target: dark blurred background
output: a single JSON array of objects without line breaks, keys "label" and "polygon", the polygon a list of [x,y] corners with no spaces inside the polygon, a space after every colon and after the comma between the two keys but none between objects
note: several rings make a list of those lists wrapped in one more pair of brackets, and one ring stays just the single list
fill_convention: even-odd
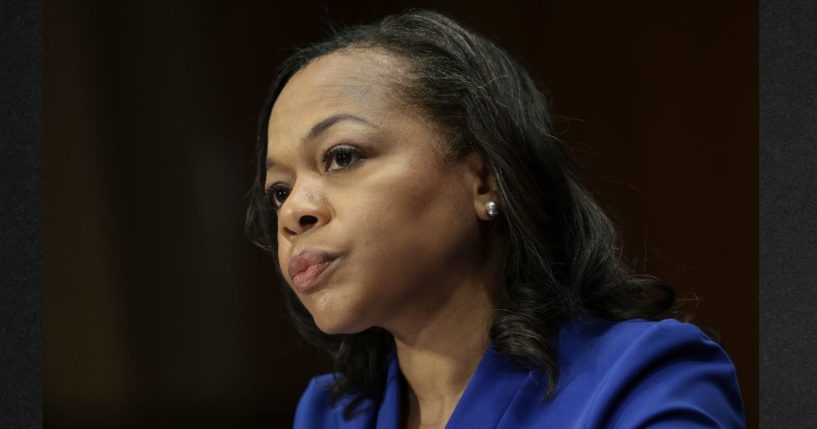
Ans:
[{"label": "dark blurred background", "polygon": [[328,360],[302,342],[287,322],[276,284],[273,261],[243,238],[246,193],[253,181],[253,154],[257,114],[275,68],[291,49],[318,40],[333,25],[361,23],[410,7],[435,8],[498,42],[526,62],[534,78],[551,93],[559,133],[576,151],[587,182],[622,230],[629,256],[644,261],[646,269],[676,285],[699,325],[716,331],[737,368],[750,427],[757,426],[758,338],[757,155],[758,151],[757,4],[753,1],[703,2],[465,2],[307,1],[294,5],[265,1],[112,2],[100,1],[45,2],[45,271],[44,316],[45,426],[49,428],[139,427],[289,427],[298,397],[312,375],[329,370]]}]

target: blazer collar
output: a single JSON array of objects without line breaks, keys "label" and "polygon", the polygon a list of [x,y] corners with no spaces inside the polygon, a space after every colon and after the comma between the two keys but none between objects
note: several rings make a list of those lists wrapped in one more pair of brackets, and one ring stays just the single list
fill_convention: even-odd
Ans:
[{"label": "blazer collar", "polygon": [[[469,427],[496,427],[522,386],[532,375],[531,370],[503,356],[490,345],[483,356],[453,412],[446,427],[450,428]],[[401,421],[401,394],[403,379],[398,363],[395,350],[393,347],[387,374],[387,386],[377,416],[377,429],[399,429]]]}]

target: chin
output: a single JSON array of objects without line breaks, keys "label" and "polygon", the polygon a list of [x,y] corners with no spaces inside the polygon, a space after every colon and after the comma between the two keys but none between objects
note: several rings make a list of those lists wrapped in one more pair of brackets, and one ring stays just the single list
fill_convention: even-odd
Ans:
[{"label": "chin", "polygon": [[331,288],[327,285],[315,293],[299,297],[302,303],[312,317],[315,324],[320,331],[328,335],[356,334],[371,327],[371,304],[369,300],[362,299],[356,294],[337,284],[333,284]]},{"label": "chin", "polygon": [[358,317],[342,317],[345,315],[329,314],[325,314],[328,312],[323,312],[319,314],[312,313],[314,322],[321,332],[328,335],[354,334],[359,333],[367,329],[372,326],[364,324]]}]

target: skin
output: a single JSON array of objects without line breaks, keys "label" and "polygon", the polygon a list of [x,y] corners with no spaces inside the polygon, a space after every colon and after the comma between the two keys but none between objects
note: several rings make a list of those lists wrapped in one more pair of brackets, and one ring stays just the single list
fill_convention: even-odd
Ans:
[{"label": "skin", "polygon": [[[291,78],[276,101],[269,118],[268,157],[275,161],[267,173],[265,187],[276,189],[278,208],[278,256],[287,283],[294,284],[286,271],[291,258],[303,249],[318,249],[342,255],[306,293],[294,290],[321,330],[329,334],[356,333],[377,325],[394,334],[400,368],[408,383],[403,412],[404,428],[444,427],[488,345],[488,331],[505,243],[492,229],[484,207],[486,202],[497,199],[495,183],[482,159],[476,152],[447,163],[443,160],[446,142],[439,128],[419,110],[404,103],[390,82],[405,78],[403,61],[382,51],[354,49],[319,57]],[[323,153],[337,146],[358,148],[363,155],[332,156],[324,164]],[[315,134],[314,126],[335,115],[344,115]]]}]

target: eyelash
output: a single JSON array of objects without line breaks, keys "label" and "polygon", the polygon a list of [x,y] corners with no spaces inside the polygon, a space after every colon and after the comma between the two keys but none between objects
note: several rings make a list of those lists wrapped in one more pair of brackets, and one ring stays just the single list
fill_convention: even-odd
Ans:
[{"label": "eyelash", "polygon": [[[327,162],[334,159],[339,154],[344,154],[356,156],[358,157],[358,162],[364,159],[362,151],[356,147],[347,145],[338,145],[331,148],[324,153],[322,157],[322,162],[325,167]],[[351,161],[350,162],[349,166],[334,170],[327,168],[326,172],[337,171],[348,168],[357,162]]]},{"label": "eyelash", "polygon": [[[360,162],[365,158],[363,152],[356,147],[347,145],[337,145],[325,151],[321,158],[322,164],[326,169],[325,172],[330,173],[345,170]],[[265,190],[265,194],[276,211],[283,205],[284,201],[279,202],[278,204],[276,194],[279,192],[288,192],[284,198],[285,201],[289,191],[287,187],[279,185],[273,185]],[[347,166],[336,169],[330,169],[327,163],[334,160],[339,154],[345,154],[357,157],[357,160],[351,160]]]}]

